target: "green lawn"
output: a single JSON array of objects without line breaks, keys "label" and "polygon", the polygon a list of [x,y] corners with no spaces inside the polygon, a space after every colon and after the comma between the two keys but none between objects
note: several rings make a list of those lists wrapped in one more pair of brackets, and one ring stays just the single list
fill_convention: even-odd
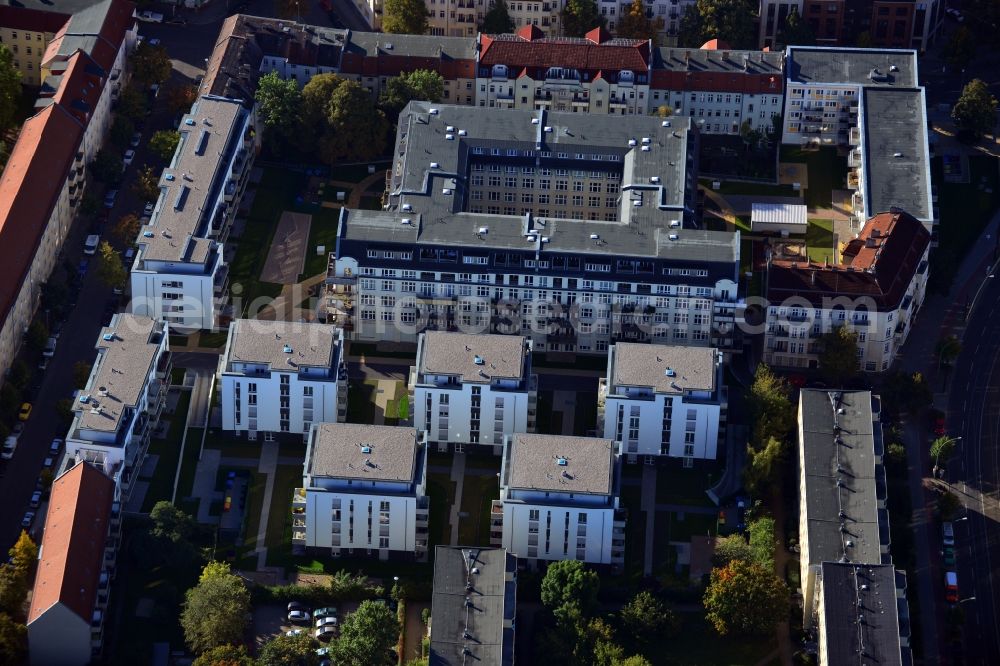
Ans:
[{"label": "green lawn", "polygon": [[249,471],[249,484],[244,521],[244,530],[242,539],[237,545],[237,557],[251,553],[255,550],[263,504],[266,480],[266,476],[256,471]]},{"label": "green lawn", "polygon": [[714,181],[710,179],[700,179],[699,184],[710,190],[715,191],[721,194],[774,196],[795,197],[799,195],[790,185],[754,183],[735,181],[721,181],[719,190],[713,190],[712,186]]},{"label": "green lawn", "polygon": [[[345,165],[332,167],[330,171],[329,180],[355,183],[359,183],[369,176],[367,163],[357,165]],[[376,165],[376,172],[384,168],[384,165]],[[335,191],[338,188],[332,188],[328,187],[327,189],[331,189]]]},{"label": "green lawn", "polygon": [[810,149],[782,144],[780,152],[780,162],[806,163],[808,170],[808,187],[804,193],[805,205],[816,207],[831,207],[833,188],[844,188],[848,170],[846,157],[838,156],[835,147],[824,147],[817,149]]},{"label": "green lawn", "polygon": [[691,468],[684,468],[680,460],[676,459],[671,459],[658,466],[656,496],[656,502],[662,504],[673,504],[710,507],[714,505],[705,493],[718,479],[721,470],[714,467],[707,463],[703,464],[697,464]]},{"label": "green lawn", "polygon": [[203,428],[192,428],[188,430],[177,488],[176,499],[180,500],[192,496],[193,485],[203,433]]},{"label": "green lawn", "polygon": [[352,379],[348,385],[348,395],[347,422],[369,424],[373,423],[374,411],[374,399],[377,382],[371,381],[358,382]]},{"label": "green lawn", "polygon": [[827,219],[810,219],[807,224],[805,239],[809,259],[820,264],[825,260],[831,263],[838,263],[834,246],[833,220]]},{"label": "green lawn", "polygon": [[199,336],[199,346],[211,348],[221,348],[227,343],[228,337],[228,331],[219,331],[217,332],[202,332]]},{"label": "green lawn", "polygon": [[499,486],[497,476],[492,475],[467,475],[463,482],[463,492],[460,511],[468,515],[460,518],[459,527],[459,543],[463,545],[474,545],[489,546],[489,513],[492,500],[499,499]]},{"label": "green lawn", "polygon": [[[304,272],[302,278],[307,278],[322,273],[326,273],[330,253],[334,249],[339,221],[340,208],[322,208],[313,214],[311,223],[309,240],[306,251]],[[317,255],[316,247],[320,245],[326,246],[325,252],[321,255]]]},{"label": "green lawn", "polygon": [[162,418],[169,418],[170,424],[167,437],[163,439],[151,439],[148,449],[148,455],[158,455],[158,460],[143,502],[142,511],[148,513],[158,501],[171,499],[175,477],[180,455],[180,444],[183,436],[190,399],[190,392],[182,391],[179,395],[175,413]]},{"label": "green lawn", "polygon": [[647,650],[647,656],[655,666],[747,666],[755,664],[777,647],[774,636],[759,638],[737,637],[722,637],[717,634],[700,613],[681,613],[682,628],[677,635],[668,639],[670,649]]}]

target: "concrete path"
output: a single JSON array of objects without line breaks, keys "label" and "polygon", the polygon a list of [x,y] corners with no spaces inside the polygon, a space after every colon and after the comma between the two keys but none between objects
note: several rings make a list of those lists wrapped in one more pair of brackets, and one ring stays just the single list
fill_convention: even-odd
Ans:
[{"label": "concrete path", "polygon": [[256,552],[258,559],[257,570],[265,569],[267,551],[266,542],[266,534],[278,457],[278,442],[262,442],[261,452],[258,467],[258,472],[266,475],[266,480],[260,520],[258,528]]},{"label": "concrete path", "polygon": [[714,515],[718,513],[718,509],[714,507],[709,507],[692,505],[672,504],[668,504],[656,503],[655,510],[659,512],[672,512],[676,513],[693,514]]},{"label": "concrete path", "polygon": [[[182,436],[180,450],[173,487],[171,502],[176,504],[180,473],[187,444],[187,435],[190,427],[204,427],[207,422],[207,414],[212,381],[212,375],[206,371],[198,370],[192,390],[190,405],[187,413],[185,426]],[[192,442],[191,446],[200,446],[201,442]]]},{"label": "concrete path", "polygon": [[451,471],[450,480],[455,483],[455,500],[450,510],[449,521],[450,519],[451,533],[449,543],[454,546],[459,545],[459,526],[461,503],[465,474],[466,454],[456,452],[453,457],[453,462]]},{"label": "concrete path", "polygon": [[[256,312],[249,312],[245,313],[248,317],[272,321],[312,321],[315,316],[314,310],[299,307],[301,303],[308,297],[310,288],[325,281],[326,277],[325,272],[308,278],[300,282],[290,285],[285,285],[279,295],[268,304]],[[248,306],[252,304],[244,304]]]},{"label": "concrete path", "polygon": [[287,285],[295,284],[304,268],[310,232],[312,216],[304,213],[284,211],[274,234],[265,263],[260,276],[260,281]]},{"label": "concrete path", "polygon": [[199,503],[198,512],[196,518],[199,523],[208,524],[214,524],[218,522],[218,518],[209,515],[212,500],[214,495],[217,475],[221,458],[221,451],[217,449],[204,449],[196,470],[192,491],[192,496],[198,499]]},{"label": "concrete path", "polygon": [[418,659],[421,655],[421,640],[426,635],[427,629],[421,618],[421,611],[425,608],[429,608],[430,604],[425,602],[408,601],[406,605],[405,638],[404,651],[402,657],[405,663],[409,663],[413,659]]},{"label": "concrete path", "polygon": [[553,392],[553,399],[552,410],[562,412],[561,435],[573,435],[577,394],[572,391],[557,390]]},{"label": "concrete path", "polygon": [[361,199],[365,192],[373,185],[377,183],[385,184],[385,178],[386,170],[383,169],[367,177],[359,183],[355,184],[348,199],[347,206],[350,209],[356,209],[360,208]]},{"label": "concrete path", "polygon": [[657,469],[655,465],[643,465],[640,508],[645,514],[645,529],[643,571],[647,577],[652,575],[654,542],[655,537],[656,497]]},{"label": "concrete path", "polygon": [[388,403],[395,399],[396,384],[396,380],[378,380],[377,386],[375,392],[375,401],[376,411],[374,415],[374,425],[384,425]]}]

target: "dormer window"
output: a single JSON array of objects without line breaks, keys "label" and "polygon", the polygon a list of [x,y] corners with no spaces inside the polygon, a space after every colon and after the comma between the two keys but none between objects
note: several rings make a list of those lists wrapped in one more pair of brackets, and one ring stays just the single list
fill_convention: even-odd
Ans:
[{"label": "dormer window", "polygon": [[492,67],[492,78],[504,80],[508,78],[508,69],[506,65],[499,64]]},{"label": "dormer window", "polygon": [[635,75],[633,71],[628,70],[624,70],[620,72],[619,71],[618,80],[619,85],[633,85],[635,81]]}]

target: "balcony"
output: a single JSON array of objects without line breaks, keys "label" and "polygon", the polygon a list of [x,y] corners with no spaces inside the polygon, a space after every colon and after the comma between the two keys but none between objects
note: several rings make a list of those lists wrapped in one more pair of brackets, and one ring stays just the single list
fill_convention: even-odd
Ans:
[{"label": "balcony", "polygon": [[848,166],[853,169],[856,168],[861,167],[863,162],[861,152],[859,148],[854,148],[849,152],[848,157]]},{"label": "balcony", "polygon": [[848,172],[847,181],[847,185],[848,189],[853,190],[858,190],[860,186],[860,176],[857,170],[852,170]]},{"label": "balcony", "polygon": [[856,127],[851,127],[849,131],[849,144],[852,146],[860,146],[861,136],[860,128]]}]

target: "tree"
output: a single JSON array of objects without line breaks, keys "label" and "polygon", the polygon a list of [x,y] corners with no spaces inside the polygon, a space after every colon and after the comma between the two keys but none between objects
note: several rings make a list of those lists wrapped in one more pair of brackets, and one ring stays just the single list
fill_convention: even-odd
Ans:
[{"label": "tree", "polygon": [[950,491],[944,491],[938,496],[936,504],[937,511],[940,519],[946,521],[951,520],[962,505],[958,497]]},{"label": "tree", "polygon": [[678,45],[681,47],[698,48],[705,42],[703,28],[703,21],[696,5],[694,4],[688,4],[680,18],[678,30]]},{"label": "tree", "polygon": [[129,245],[135,242],[141,227],[141,223],[139,218],[134,214],[130,213],[121,217],[112,230],[112,234],[122,245]]},{"label": "tree", "polygon": [[819,350],[818,361],[821,372],[833,385],[840,386],[857,375],[859,368],[857,348],[858,334],[848,326],[839,326],[833,330],[821,335],[818,341]]},{"label": "tree", "polygon": [[15,119],[20,98],[22,93],[20,73],[13,63],[13,56],[10,50],[4,45],[0,43],[0,132],[7,130]]},{"label": "tree", "polygon": [[22,359],[16,359],[11,365],[8,374],[7,381],[21,391],[27,385],[31,378],[31,370],[26,362]]},{"label": "tree", "polygon": [[809,24],[804,21],[797,10],[793,7],[792,11],[788,14],[781,30],[779,40],[786,46],[792,45],[809,46],[815,44],[815,36]]},{"label": "tree", "polygon": [[154,133],[149,141],[149,149],[166,161],[171,159],[180,141],[180,133],[173,130],[162,130]]},{"label": "tree", "polygon": [[596,606],[600,580],[596,573],[577,560],[560,560],[549,565],[541,584],[541,601],[550,610],[558,615],[558,611],[568,606],[574,608],[584,616],[589,616]]},{"label": "tree", "polygon": [[757,36],[755,27],[756,15],[755,6],[748,0],[697,0],[696,6],[702,22],[702,35],[706,40],[716,38],[727,43],[731,48],[738,49],[754,48]]},{"label": "tree", "polygon": [[132,120],[121,114],[116,114],[112,125],[109,132],[109,139],[112,145],[120,151],[124,151],[130,146],[131,138],[135,131],[135,126]]},{"label": "tree", "polygon": [[137,173],[136,179],[133,185],[132,190],[141,201],[146,202],[151,202],[157,200],[160,194],[159,179],[152,166],[145,165]]},{"label": "tree", "polygon": [[760,363],[757,367],[750,391],[749,400],[754,427],[752,443],[756,449],[763,449],[770,438],[785,440],[793,429],[796,417],[795,410],[790,398],[790,388],[786,380],[776,375],[766,364]]},{"label": "tree", "polygon": [[49,335],[49,331],[44,322],[39,319],[35,319],[29,326],[26,336],[26,342],[32,351],[41,351],[46,345]]},{"label": "tree", "polygon": [[788,590],[784,582],[773,573],[756,563],[735,560],[726,566],[712,570],[710,582],[703,599],[707,618],[720,635],[738,634],[742,635],[763,634],[773,631],[775,624],[787,617],[789,605]]},{"label": "tree", "polygon": [[292,138],[300,123],[301,117],[302,94],[296,81],[291,79],[282,79],[277,73],[272,71],[260,78],[255,96],[258,106],[258,116],[262,121],[270,148],[278,150]]},{"label": "tree", "polygon": [[379,99],[378,105],[390,119],[395,119],[403,108],[412,100],[421,100],[431,102],[438,102],[442,99],[444,92],[444,79],[439,73],[428,70],[417,70],[396,77],[390,78]]},{"label": "tree", "polygon": [[86,361],[77,361],[73,367],[73,376],[74,388],[83,389],[86,385],[92,370],[92,364]]},{"label": "tree", "polygon": [[952,109],[951,116],[955,121],[957,126],[977,138],[992,131],[996,121],[997,99],[990,93],[986,83],[979,79],[974,79],[964,86],[960,97]]},{"label": "tree", "polygon": [[677,633],[680,627],[679,620],[675,613],[649,591],[641,591],[632,598],[621,610],[619,616],[624,629],[630,633],[638,643],[652,642],[659,642]]},{"label": "tree", "polygon": [[298,635],[288,636],[284,634],[279,634],[264,644],[258,652],[258,662],[260,666],[317,666],[321,658],[315,653],[319,643],[308,632]]},{"label": "tree", "polygon": [[339,638],[331,646],[332,662],[342,666],[386,666],[395,662],[395,658],[390,656],[390,649],[397,644],[400,628],[396,615],[386,604],[370,601],[363,601],[355,612],[347,616],[342,625]]},{"label": "tree", "polygon": [[187,112],[191,107],[197,98],[197,87],[191,84],[172,84],[167,87],[165,93],[165,105],[171,115],[176,115]]},{"label": "tree", "polygon": [[210,561],[204,568],[197,585],[187,591],[180,620],[188,646],[195,652],[200,653],[219,645],[240,643],[249,618],[250,604],[250,594],[241,578],[231,573],[228,564]]},{"label": "tree", "polygon": [[873,40],[870,31],[861,31],[857,36],[855,40],[855,46],[862,48],[871,48],[873,44]]},{"label": "tree", "polygon": [[934,439],[930,446],[930,455],[934,460],[934,467],[938,468],[942,460],[946,463],[953,453],[957,439],[946,436],[942,436]]},{"label": "tree", "polygon": [[627,13],[621,16],[616,31],[618,37],[637,39],[650,40],[656,45],[659,33],[664,29],[664,20],[658,17],[654,20],[647,17],[646,10],[643,0],[633,0]]},{"label": "tree", "polygon": [[939,340],[936,347],[936,353],[939,359],[939,363],[949,367],[958,357],[962,350],[961,341],[954,335],[949,335]]},{"label": "tree", "polygon": [[126,87],[119,96],[118,103],[118,113],[133,121],[137,121],[141,119],[146,115],[147,107],[147,96],[133,84]]},{"label": "tree", "polygon": [[408,34],[426,34],[429,27],[428,21],[429,13],[423,0],[386,0],[383,4],[383,13],[382,30],[387,33]]},{"label": "tree", "polygon": [[385,146],[388,125],[384,113],[376,108],[369,93],[356,82],[348,80],[342,82],[333,93],[325,107],[326,128],[320,141],[320,157],[329,164],[344,159],[369,160],[381,154]]},{"label": "tree", "polygon": [[255,662],[248,654],[245,646],[241,644],[239,645],[222,645],[209,649],[192,661],[192,666],[256,666]]},{"label": "tree", "polygon": [[776,548],[775,525],[774,519],[769,516],[763,516],[748,523],[747,528],[749,535],[749,547],[753,561],[768,570],[774,570],[774,557]]},{"label": "tree", "polygon": [[25,625],[15,620],[6,613],[0,613],[0,663],[9,664],[20,664],[26,662],[27,654],[27,630]]},{"label": "tree", "polygon": [[44,468],[39,474],[39,480],[41,485],[41,489],[44,493],[49,491],[54,480],[54,472],[49,468]]},{"label": "tree", "polygon": [[751,561],[752,557],[749,545],[742,534],[732,534],[732,535],[717,538],[715,542],[715,547],[712,559],[713,565],[719,567],[724,566],[735,560]]},{"label": "tree", "polygon": [[10,560],[0,566],[0,611],[12,618],[22,618],[24,613],[24,606],[33,572],[38,556],[38,548],[23,529],[17,541],[8,551]]},{"label": "tree", "polygon": [[744,481],[748,491],[756,495],[761,494],[768,488],[780,481],[781,466],[785,456],[785,446],[783,441],[770,436],[763,446],[759,449],[752,446],[747,446],[747,461],[743,471]]},{"label": "tree", "polygon": [[153,525],[150,531],[153,536],[176,542],[189,539],[193,536],[196,530],[196,524],[191,516],[168,501],[163,500],[156,503],[149,514]]},{"label": "tree", "polygon": [[492,5],[485,15],[483,22],[479,27],[480,33],[493,34],[505,34],[512,33],[515,28],[514,22],[510,15],[505,0],[494,0]]},{"label": "tree", "polygon": [[964,25],[960,25],[955,30],[944,47],[944,58],[954,70],[960,70],[970,63],[974,57],[977,46],[976,37],[970,28]]},{"label": "tree", "polygon": [[123,169],[123,163],[121,157],[105,148],[101,148],[95,156],[90,166],[91,174],[99,181],[106,184],[114,184],[120,182]]},{"label": "tree", "polygon": [[562,12],[562,20],[564,35],[571,37],[582,37],[591,30],[597,27],[605,27],[606,19],[600,15],[596,2],[592,0],[568,0]]},{"label": "tree", "polygon": [[146,86],[162,84],[169,78],[173,68],[165,47],[158,45],[150,45],[147,41],[143,41],[134,51],[130,59],[133,79]]},{"label": "tree", "polygon": [[106,241],[102,241],[98,247],[97,258],[97,267],[98,275],[103,282],[110,286],[119,288],[123,286],[128,278],[128,274],[123,265],[122,261],[121,254],[117,251]]}]

